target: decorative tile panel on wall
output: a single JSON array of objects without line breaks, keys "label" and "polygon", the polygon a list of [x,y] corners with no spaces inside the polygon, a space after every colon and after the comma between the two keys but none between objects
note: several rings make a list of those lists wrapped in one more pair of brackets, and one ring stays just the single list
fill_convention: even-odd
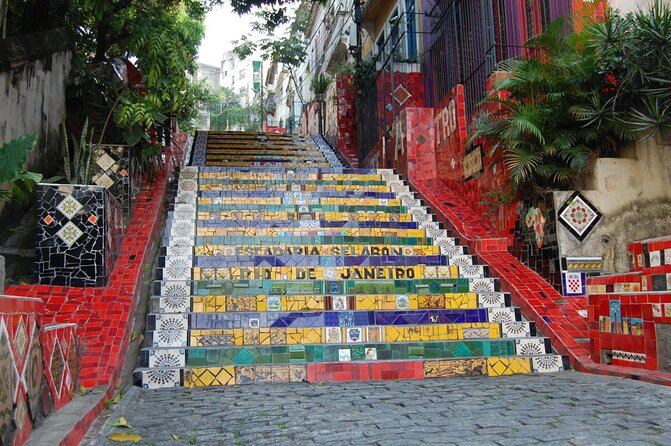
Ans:
[{"label": "decorative tile panel on wall", "polygon": [[557,239],[554,203],[552,195],[549,194],[543,197],[538,197],[534,200],[529,200],[521,202],[514,231],[513,244],[509,251],[523,263],[535,271],[558,291],[563,291],[559,249]]},{"label": "decorative tile panel on wall", "polygon": [[22,445],[31,434],[33,422],[42,415],[43,407],[41,386],[44,373],[42,347],[40,341],[40,333],[37,323],[37,312],[41,311],[44,303],[39,299],[0,296],[0,445]]},{"label": "decorative tile panel on wall", "polygon": [[358,148],[356,118],[356,88],[352,74],[342,74],[337,77],[336,82],[337,112],[337,148],[354,168],[357,166],[358,158]]},{"label": "decorative tile panel on wall", "polygon": [[[507,179],[508,175],[500,151],[490,154],[491,142],[483,139],[476,139],[468,148],[466,144],[469,118],[466,114],[466,99],[463,85],[458,84],[444,97],[439,100],[434,110],[434,123],[436,135],[436,159],[437,173],[439,180],[446,184],[442,187],[456,189],[491,228],[490,234],[500,237],[506,237],[510,246],[514,239],[512,234],[517,218],[517,200],[503,200],[499,198],[508,195],[515,195],[510,189]],[[494,72],[487,80],[487,90],[491,92],[491,86],[498,75]]]},{"label": "decorative tile panel on wall", "polygon": [[130,159],[130,147],[122,145],[101,145],[96,152],[95,173],[92,178],[92,182],[97,185],[104,187],[120,202],[123,208],[124,215],[130,216],[131,206],[139,191],[141,178],[140,171]]},{"label": "decorative tile panel on wall", "polygon": [[465,152],[465,142],[467,137],[464,96],[464,89],[462,84],[458,84],[439,102],[435,109],[434,120],[436,135],[436,160],[439,178],[448,181],[461,181],[463,177],[462,163]]},{"label": "decorative tile panel on wall", "polygon": [[435,145],[435,132],[433,124],[433,109],[412,107],[402,110],[394,123],[391,142],[391,156],[394,168],[411,180],[428,180],[436,177]]},{"label": "decorative tile panel on wall", "polygon": [[38,280],[40,284],[90,287],[88,286],[105,286],[120,251],[123,228],[123,211],[121,205],[105,188],[98,186],[39,184],[38,189],[38,226],[37,243],[38,259],[36,267]]},{"label": "decorative tile panel on wall", "polygon": [[577,239],[582,241],[586,237],[601,218],[601,214],[579,191],[575,191],[565,202],[561,207],[557,213],[557,218]]},{"label": "decorative tile panel on wall", "polygon": [[77,388],[79,375],[78,364],[78,346],[76,338],[76,324],[58,324],[44,327],[41,333],[45,367],[44,373],[53,402],[54,409],[58,410],[71,400],[73,392]]}]

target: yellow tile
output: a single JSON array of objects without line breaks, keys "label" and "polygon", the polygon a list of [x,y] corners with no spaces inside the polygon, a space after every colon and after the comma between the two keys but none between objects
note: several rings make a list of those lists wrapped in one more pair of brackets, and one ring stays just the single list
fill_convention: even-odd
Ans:
[{"label": "yellow tile", "polygon": [[262,345],[271,345],[271,340],[270,329],[268,328],[263,328],[259,329],[259,344]]},{"label": "yellow tile", "polygon": [[235,329],[233,330],[234,334],[234,343],[239,346],[244,345],[244,333],[243,329]]},{"label": "yellow tile", "polygon": [[264,295],[259,295],[258,297],[257,295],[256,311],[261,312],[266,312],[267,310],[266,296]]},{"label": "yellow tile", "polygon": [[388,342],[400,342],[402,336],[400,327],[390,326],[383,326],[384,339]]},{"label": "yellow tile", "polygon": [[221,386],[235,384],[235,372],[233,366],[228,366],[224,367],[194,368],[185,370],[184,377],[184,387],[190,387]]},{"label": "yellow tile", "polygon": [[302,329],[291,328],[287,328],[286,331],[286,343],[289,345],[301,344],[303,339],[303,333]]},{"label": "yellow tile", "polygon": [[526,374],[531,373],[531,359],[526,357],[515,357],[511,358],[499,357],[487,358],[488,376],[501,376],[517,374]]},{"label": "yellow tile", "polygon": [[318,344],[322,343],[323,335],[322,328],[304,328],[303,341],[302,343],[307,344]]}]

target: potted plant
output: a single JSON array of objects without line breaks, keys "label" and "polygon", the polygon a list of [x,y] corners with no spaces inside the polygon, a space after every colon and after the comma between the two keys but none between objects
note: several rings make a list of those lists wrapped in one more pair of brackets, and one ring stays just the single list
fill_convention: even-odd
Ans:
[{"label": "potted plant", "polygon": [[123,230],[123,207],[104,185],[92,184],[93,178],[98,175],[101,168],[107,170],[113,161],[104,156],[98,157],[100,145],[93,142],[94,132],[88,128],[86,119],[79,140],[75,139],[71,148],[65,131],[65,144],[64,165],[66,184],[42,183],[38,185],[37,280],[42,284],[89,287],[106,285],[119,253]]},{"label": "potted plant", "polygon": [[323,134],[324,122],[325,117],[323,111],[324,95],[326,92],[332,81],[331,76],[324,74],[319,74],[311,79],[311,88],[315,95],[315,100],[319,105],[318,114],[319,112],[319,134],[322,135]]}]

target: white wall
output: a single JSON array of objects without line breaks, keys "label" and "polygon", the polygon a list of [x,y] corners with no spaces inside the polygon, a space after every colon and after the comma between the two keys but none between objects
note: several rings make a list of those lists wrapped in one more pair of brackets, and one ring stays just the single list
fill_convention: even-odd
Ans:
[{"label": "white wall", "polygon": [[[602,236],[609,236],[615,258],[615,270],[620,273],[628,270],[626,252],[627,245],[634,241],[663,236],[671,235],[671,160],[668,156],[671,150],[671,146],[658,144],[653,138],[629,148],[631,158],[602,158],[597,160],[591,186],[581,193],[603,214],[602,218],[582,242],[578,241],[561,223],[557,222],[557,235],[561,256],[602,256],[606,250],[602,242]],[[554,191],[555,207],[558,211],[573,191]]]},{"label": "white wall", "polygon": [[[610,5],[614,8],[619,10],[624,13],[632,12],[640,8],[644,9],[656,0],[610,0]],[[667,4],[671,4],[671,0],[662,0],[663,3]]]}]

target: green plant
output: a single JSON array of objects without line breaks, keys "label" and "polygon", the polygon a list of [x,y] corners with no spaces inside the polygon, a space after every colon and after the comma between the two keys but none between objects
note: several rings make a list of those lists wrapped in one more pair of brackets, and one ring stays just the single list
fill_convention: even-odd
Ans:
[{"label": "green plant", "polygon": [[326,74],[320,74],[313,77],[310,84],[311,90],[317,95],[323,95],[326,91],[330,85],[332,81],[332,77]]},{"label": "green plant", "polygon": [[158,144],[146,144],[141,148],[139,160],[140,165],[146,179],[151,182],[156,180],[161,169],[162,169],[161,146]]},{"label": "green plant", "polygon": [[601,93],[604,98],[602,102],[608,107],[602,108],[595,106],[578,109],[579,117],[586,122],[591,122],[596,119],[616,119],[629,126],[638,137],[649,138],[659,133],[663,134],[671,131],[671,6],[658,0],[645,9],[640,9],[623,17],[613,10],[603,22],[593,23],[586,27],[583,33],[586,47],[597,55],[599,62],[599,70],[609,81]]},{"label": "green plant", "polygon": [[89,130],[88,117],[84,122],[79,140],[73,137],[73,142],[72,155],[70,148],[69,140],[64,124],[63,126],[65,154],[64,155],[64,168],[66,181],[71,184],[82,184],[89,185],[95,169],[95,153],[100,143],[93,144],[94,133],[93,128]]},{"label": "green plant", "polygon": [[474,118],[474,130],[470,136],[470,142],[482,137],[493,141],[492,152],[500,151],[513,183],[518,186],[529,185],[544,189],[570,187],[597,156],[613,152],[617,142],[633,138],[630,127],[617,117],[617,112],[610,112],[608,119],[586,121],[580,111],[594,105],[606,109],[611,105],[603,94],[607,79],[604,73],[599,72],[599,58],[594,48],[586,45],[581,34],[565,35],[563,21],[558,21],[549,25],[546,32],[530,40],[526,45],[533,56],[508,60],[501,63],[500,68],[505,74],[496,84],[492,93],[482,101],[482,112]]},{"label": "green plant", "polygon": [[38,173],[27,171],[24,167],[28,154],[37,141],[37,135],[29,135],[16,138],[5,143],[0,148],[0,185],[9,183],[9,190],[0,189],[0,201],[5,201],[14,200],[21,203],[27,202],[34,193],[37,182],[42,181],[42,175]]}]

